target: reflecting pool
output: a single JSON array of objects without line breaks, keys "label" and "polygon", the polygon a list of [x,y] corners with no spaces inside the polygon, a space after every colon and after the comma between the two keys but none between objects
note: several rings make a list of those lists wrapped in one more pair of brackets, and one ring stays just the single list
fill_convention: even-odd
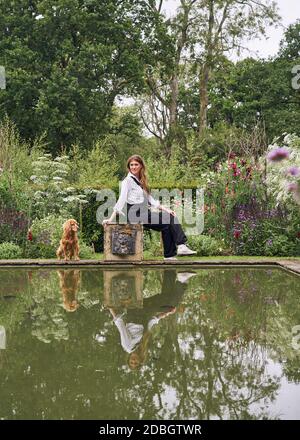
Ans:
[{"label": "reflecting pool", "polygon": [[0,419],[266,419],[300,419],[300,277],[274,267],[189,268],[159,269],[155,268],[130,269],[122,267],[111,269],[0,269]]}]

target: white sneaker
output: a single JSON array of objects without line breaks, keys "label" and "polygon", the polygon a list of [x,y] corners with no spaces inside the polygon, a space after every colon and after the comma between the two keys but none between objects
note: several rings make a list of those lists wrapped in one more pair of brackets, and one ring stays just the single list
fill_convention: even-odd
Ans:
[{"label": "white sneaker", "polygon": [[177,251],[177,255],[182,256],[189,255],[193,255],[197,253],[198,252],[191,250],[189,247],[184,244],[180,244],[182,245],[178,245]]},{"label": "white sneaker", "polygon": [[194,273],[191,273],[185,272],[187,273],[177,273],[177,277],[176,277],[178,281],[182,283],[186,283],[189,279],[190,278],[198,274]]},{"label": "white sneaker", "polygon": [[177,261],[177,259],[174,255],[173,257],[164,257],[165,262],[166,261],[170,260],[171,261]]}]

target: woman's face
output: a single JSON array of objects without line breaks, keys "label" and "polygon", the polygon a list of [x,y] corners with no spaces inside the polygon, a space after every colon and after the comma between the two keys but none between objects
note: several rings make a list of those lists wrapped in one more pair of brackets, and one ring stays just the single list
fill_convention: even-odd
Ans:
[{"label": "woman's face", "polygon": [[142,165],[138,162],[134,160],[132,160],[129,164],[129,168],[131,173],[136,176],[138,177],[140,173],[141,168],[142,170]]},{"label": "woman's face", "polygon": [[132,369],[136,369],[136,368],[140,367],[141,363],[140,356],[139,358],[138,354],[133,352],[130,356],[129,359],[128,363],[130,368]]}]

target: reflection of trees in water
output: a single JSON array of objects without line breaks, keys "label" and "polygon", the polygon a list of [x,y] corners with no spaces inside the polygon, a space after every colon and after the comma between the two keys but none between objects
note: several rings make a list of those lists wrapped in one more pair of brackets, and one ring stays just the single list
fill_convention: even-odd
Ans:
[{"label": "reflection of trees in water", "polygon": [[[27,314],[23,311],[19,325],[9,339],[9,350],[5,352],[6,362],[2,363],[0,417],[13,418],[127,418],[161,419],[210,418],[269,418],[268,407],[270,401],[276,397],[280,378],[267,375],[265,363],[271,349],[273,354],[279,353],[285,367],[289,368],[282,345],[287,342],[285,330],[298,323],[299,306],[296,300],[296,285],[294,277],[284,277],[284,284],[275,270],[271,276],[262,271],[234,270],[226,272],[201,270],[191,281],[183,300],[176,313],[161,321],[155,328],[150,340],[147,361],[140,371],[131,372],[126,365],[124,353],[120,346],[118,333],[108,313],[99,311],[97,300],[102,293],[102,271],[82,271],[82,289],[89,307],[81,307],[73,314],[65,313],[62,307],[62,297],[59,291],[59,280],[56,272],[51,272],[52,294],[43,294],[43,283],[49,282],[47,277],[36,279]],[[39,339],[31,337],[31,323],[22,326],[22,322],[37,307],[42,311],[38,318],[41,326],[47,327],[58,308],[68,326],[68,340],[52,338],[50,344],[43,344]],[[147,277],[147,288],[151,297],[151,282],[155,279],[155,293],[158,289],[160,277],[155,275]],[[292,375],[296,367],[296,359],[290,362]],[[280,314],[282,329],[275,324]],[[10,307],[17,303],[10,301]]]},{"label": "reflection of trees in water", "polygon": [[[139,389],[138,394],[139,398],[132,402],[132,392],[126,396],[126,405],[134,405],[141,418],[181,419],[198,418],[208,419],[213,418],[228,418],[232,419],[251,418],[261,418],[263,414],[251,412],[251,405],[263,399],[270,401],[274,398],[279,385],[279,378],[273,378],[265,375],[265,352],[250,342],[249,350],[244,349],[240,350],[219,340],[219,335],[213,327],[207,324],[200,314],[202,320],[195,333],[199,336],[187,338],[173,326],[172,330],[161,344],[161,355],[164,359],[150,359],[148,364],[141,372],[138,382]],[[249,359],[250,351],[255,352],[254,365]],[[171,397],[172,405],[165,403]],[[166,372],[166,362],[169,367]],[[118,400],[121,396],[117,392]]]},{"label": "reflection of trees in water", "polygon": [[[290,314],[296,290],[296,279],[291,277],[282,284],[282,272],[274,271],[275,276],[271,280],[269,273],[255,270],[249,271],[235,270],[222,273],[204,272],[197,280],[193,279],[189,295],[185,296],[185,310],[183,315],[177,315],[177,324],[160,342],[161,349],[154,359],[150,357],[147,366],[142,369],[138,378],[140,389],[138,402],[136,410],[142,418],[233,418],[267,418],[268,405],[274,400],[279,387],[280,377],[271,377],[266,370],[266,360],[269,349],[267,342],[267,324],[272,318],[272,307],[277,305],[280,301],[285,304],[285,327],[290,325]],[[264,409],[256,409],[258,402],[264,405]],[[166,403],[167,398],[173,402],[173,406]],[[168,365],[167,373],[163,364]],[[130,401],[126,400],[126,405],[130,405]],[[202,282],[199,287],[200,278]],[[288,292],[290,297],[286,298]]]}]

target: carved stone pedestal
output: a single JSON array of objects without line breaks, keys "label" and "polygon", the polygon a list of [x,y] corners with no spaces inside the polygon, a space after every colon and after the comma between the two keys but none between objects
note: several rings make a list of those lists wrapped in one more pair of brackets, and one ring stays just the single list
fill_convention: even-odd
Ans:
[{"label": "carved stone pedestal", "polygon": [[104,227],[104,261],[129,261],[141,261],[143,258],[143,227],[139,224],[128,224],[124,225],[120,224],[106,224]]}]

